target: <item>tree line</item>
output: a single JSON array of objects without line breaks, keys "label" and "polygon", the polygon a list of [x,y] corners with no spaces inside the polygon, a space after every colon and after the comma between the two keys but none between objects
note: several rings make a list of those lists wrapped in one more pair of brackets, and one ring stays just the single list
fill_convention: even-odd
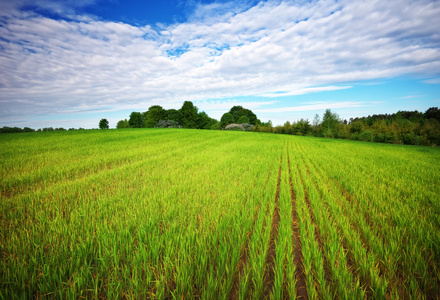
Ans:
[{"label": "tree line", "polygon": [[248,124],[253,125],[262,124],[251,110],[243,108],[242,106],[235,106],[231,108],[231,110],[223,115],[220,121],[217,120],[210,117],[203,111],[200,112],[196,106],[190,101],[185,101],[180,109],[165,109],[158,105],[151,106],[148,110],[142,113],[140,112],[131,112],[129,119],[119,120],[116,127],[117,129],[128,128],[179,128],[202,129],[212,129],[216,130],[223,129],[228,125],[235,123],[240,124]]},{"label": "tree line", "polygon": [[[348,121],[340,118],[338,114],[327,109],[322,116],[316,115],[312,122],[305,118],[292,123],[288,121],[283,125],[275,126],[269,121],[265,123],[260,121],[252,111],[241,106],[234,106],[221,117],[220,121],[211,118],[204,112],[199,112],[192,102],[186,101],[179,110],[172,109],[166,110],[158,105],[152,106],[144,113],[132,112],[129,119],[122,120],[118,122],[117,128],[187,128],[212,129],[251,130],[257,132],[267,132],[271,133],[346,139],[373,142],[415,145],[440,145],[440,111],[438,107],[431,107],[426,112],[410,111],[399,111],[393,114],[382,114],[359,118],[352,118]],[[230,126],[234,124],[244,125],[246,126]]]},{"label": "tree line", "polygon": [[76,129],[77,128],[72,128],[66,129],[62,127],[57,128],[49,127],[35,129],[28,127],[21,128],[19,127],[11,127],[5,126],[1,128],[0,129],[0,133],[16,133],[33,132],[37,132],[56,131],[66,131],[81,130],[85,130],[84,128],[80,128]]},{"label": "tree line", "polygon": [[440,145],[440,111],[438,107],[431,107],[426,112],[410,111],[399,111],[393,114],[382,114],[359,118],[351,118],[349,121],[343,120],[335,113],[328,109],[325,112],[322,117],[316,114],[312,124],[307,120],[302,119],[294,123],[287,122],[283,125],[273,127],[271,123],[264,126],[256,126],[255,131],[263,132],[332,138],[336,138],[374,142],[400,144],[435,146]]},{"label": "tree line", "polygon": [[[338,114],[327,109],[321,117],[317,113],[311,123],[307,118],[292,123],[288,121],[283,125],[273,126],[271,121],[261,122],[252,111],[241,106],[233,106],[228,112],[224,113],[219,121],[208,116],[205,112],[201,111],[190,101],[185,101],[180,109],[165,109],[159,105],[154,105],[144,112],[132,112],[128,119],[120,120],[117,124],[116,129],[131,128],[183,128],[220,130],[224,129],[235,130],[245,130],[270,133],[345,139],[374,142],[415,145],[440,145],[440,111],[438,107],[432,107],[424,112],[414,111],[399,111],[393,114],[382,114],[359,118],[352,118],[348,121],[340,118]],[[17,127],[0,127],[0,133],[7,133],[41,131],[62,131],[67,129],[50,127],[36,130],[26,127],[22,129]],[[99,129],[109,129],[109,123],[106,118],[99,121]],[[73,127],[68,130],[75,130]]]}]

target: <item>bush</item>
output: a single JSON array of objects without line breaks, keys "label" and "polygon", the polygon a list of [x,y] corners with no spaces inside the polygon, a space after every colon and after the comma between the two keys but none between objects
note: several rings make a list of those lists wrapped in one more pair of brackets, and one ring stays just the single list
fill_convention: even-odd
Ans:
[{"label": "bush", "polygon": [[373,133],[371,131],[367,130],[360,133],[359,138],[362,141],[372,142],[374,139]]},{"label": "bush", "polygon": [[182,128],[182,126],[177,122],[173,120],[160,120],[155,126],[155,128]]},{"label": "bush", "polygon": [[245,131],[251,131],[253,130],[255,126],[248,123],[245,123],[241,124],[243,127]]},{"label": "bush", "polygon": [[356,131],[355,133],[350,134],[350,140],[359,140],[359,135]]},{"label": "bush", "polygon": [[241,124],[230,124],[226,126],[225,129],[226,130],[243,131],[245,131],[245,129],[243,125]]},{"label": "bush", "polygon": [[377,142],[381,143],[385,143],[387,142],[387,138],[385,134],[381,133],[379,133],[374,137],[374,141]]}]

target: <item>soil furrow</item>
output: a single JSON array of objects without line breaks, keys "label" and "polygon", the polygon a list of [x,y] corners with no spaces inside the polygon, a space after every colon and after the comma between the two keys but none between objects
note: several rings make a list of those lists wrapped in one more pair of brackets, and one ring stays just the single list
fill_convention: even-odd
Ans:
[{"label": "soil furrow", "polygon": [[280,165],[278,173],[277,186],[275,198],[275,203],[272,221],[270,234],[269,247],[266,258],[265,269],[264,281],[265,291],[265,298],[269,298],[273,288],[275,279],[275,271],[276,247],[276,243],[278,239],[278,232],[280,220],[280,216],[279,212],[280,206],[279,201],[281,180],[282,162],[282,155],[280,158]]},{"label": "soil furrow", "polygon": [[292,233],[293,231],[292,239],[294,247],[294,263],[296,267],[295,271],[296,283],[295,287],[296,291],[296,295],[298,299],[308,299],[308,296],[306,284],[305,270],[304,270],[302,249],[301,242],[299,227],[299,220],[296,205],[296,196],[294,191],[291,171],[291,167],[289,154],[287,154],[289,177],[290,193],[291,197],[292,209]]}]

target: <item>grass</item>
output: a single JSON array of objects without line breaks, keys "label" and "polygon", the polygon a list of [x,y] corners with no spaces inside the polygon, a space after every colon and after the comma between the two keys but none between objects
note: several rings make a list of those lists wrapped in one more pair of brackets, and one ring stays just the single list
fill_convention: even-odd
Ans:
[{"label": "grass", "polygon": [[[248,299],[271,298],[293,299],[307,291],[309,298],[348,298],[347,294],[370,298],[436,298],[440,285],[440,186],[440,150],[436,148],[379,144],[259,133],[166,129],[129,129],[123,130],[25,133],[0,135],[1,180],[0,225],[0,298],[16,299],[49,297],[58,298]],[[295,259],[299,249],[303,261]]]}]

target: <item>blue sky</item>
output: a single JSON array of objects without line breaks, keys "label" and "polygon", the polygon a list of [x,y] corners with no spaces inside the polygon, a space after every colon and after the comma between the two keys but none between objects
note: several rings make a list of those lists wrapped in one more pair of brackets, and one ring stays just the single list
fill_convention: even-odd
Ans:
[{"label": "blue sky", "polygon": [[328,107],[345,119],[404,110],[423,110],[440,105],[440,34],[437,20],[440,13],[440,1],[418,0],[365,1],[351,0],[283,0],[251,1],[165,0],[161,1],[111,0],[0,0],[0,126],[97,128],[100,118],[107,118],[113,128],[118,120],[128,118],[131,111],[145,111],[153,105],[179,109],[184,101],[190,100],[201,110],[218,119],[234,105],[241,105],[254,111],[262,121],[271,120],[276,125],[302,118],[312,121],[315,114],[321,115]]}]

